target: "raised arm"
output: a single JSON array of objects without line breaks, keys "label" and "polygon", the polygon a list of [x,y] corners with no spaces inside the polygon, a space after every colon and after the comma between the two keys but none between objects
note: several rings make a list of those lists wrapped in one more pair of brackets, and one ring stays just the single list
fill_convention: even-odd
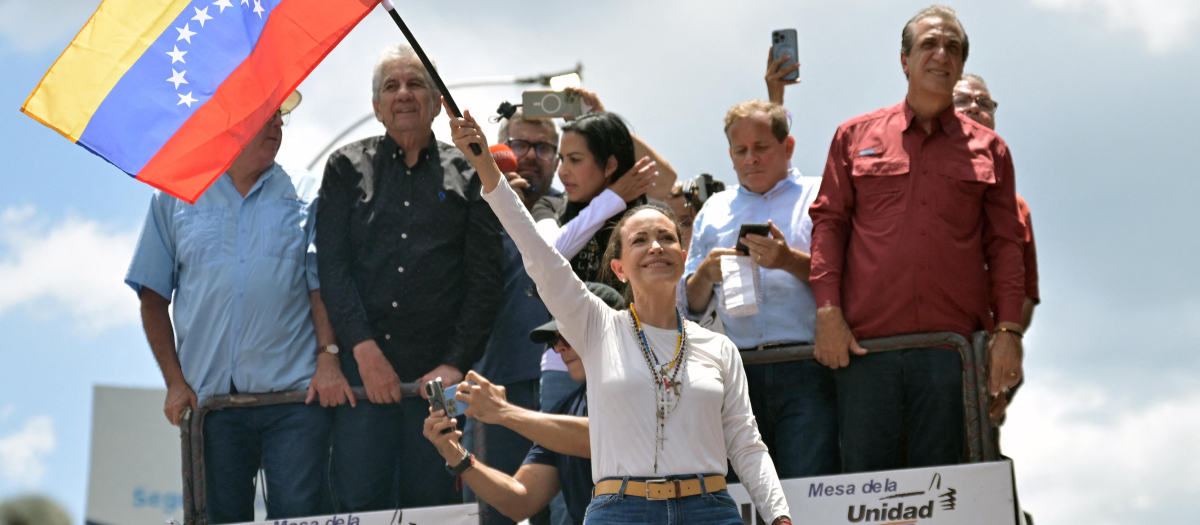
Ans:
[{"label": "raised arm", "polygon": [[[631,134],[634,145],[635,158],[648,158],[658,166],[658,177],[654,184],[646,193],[648,197],[662,201],[668,200],[672,189],[678,176],[670,163],[638,136]],[[567,90],[578,93],[586,105],[590,106],[590,111],[607,111],[595,92],[581,88],[567,88]]]},{"label": "raised arm", "polygon": [[560,330],[570,341],[585,341],[576,348],[580,354],[586,354],[586,350],[594,347],[610,317],[616,314],[602,300],[590,293],[573,271],[568,261],[538,235],[532,216],[516,194],[508,185],[490,153],[473,154],[469,145],[473,143],[486,150],[487,141],[479,126],[467,111],[462,118],[452,118],[450,122],[453,141],[475,168],[481,180],[483,196],[522,254],[527,272],[537,285],[539,294],[550,313],[558,320]]}]

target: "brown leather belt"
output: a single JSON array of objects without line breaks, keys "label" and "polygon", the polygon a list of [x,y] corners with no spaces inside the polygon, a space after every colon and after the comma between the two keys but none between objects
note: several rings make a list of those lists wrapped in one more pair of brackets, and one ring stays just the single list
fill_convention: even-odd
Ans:
[{"label": "brown leather belt", "polygon": [[[703,494],[700,481],[696,478],[673,480],[660,479],[643,481],[630,480],[626,485],[624,495],[629,496],[643,497],[649,500],[659,500],[674,499]],[[619,494],[623,480],[619,479],[603,480],[594,486],[593,497],[602,495]],[[726,489],[727,485],[724,477],[718,476],[709,476],[704,478],[706,489],[710,493]]]}]

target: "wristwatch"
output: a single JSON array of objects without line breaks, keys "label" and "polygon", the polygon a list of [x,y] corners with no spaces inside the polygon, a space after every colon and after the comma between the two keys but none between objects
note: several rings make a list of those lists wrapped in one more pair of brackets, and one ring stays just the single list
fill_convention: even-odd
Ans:
[{"label": "wristwatch", "polygon": [[475,460],[473,455],[470,451],[465,451],[457,466],[451,467],[448,462],[444,465],[446,470],[451,476],[458,476],[473,466]]},{"label": "wristwatch", "polygon": [[339,354],[339,347],[335,344],[331,344],[320,348],[318,353],[327,353],[336,356]]}]

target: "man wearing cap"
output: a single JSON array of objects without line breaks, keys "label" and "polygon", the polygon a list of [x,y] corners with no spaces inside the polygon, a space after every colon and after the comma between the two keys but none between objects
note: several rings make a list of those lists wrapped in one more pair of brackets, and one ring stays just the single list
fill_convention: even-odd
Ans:
[{"label": "man wearing cap", "polygon": [[[590,461],[590,439],[588,434],[586,382],[545,414],[525,409],[507,403],[504,387],[494,385],[473,371],[457,390],[456,399],[470,404],[463,415],[494,425],[502,425],[535,442],[519,470],[511,477],[479,462],[459,444],[461,432],[440,433],[445,429],[454,427],[457,422],[439,411],[425,421],[424,433],[445,460],[447,469],[460,476],[478,497],[514,521],[524,520],[545,507],[561,489],[572,523],[582,524],[593,486]],[[571,346],[558,331],[556,321],[552,320],[529,333],[530,340],[551,348],[561,356],[572,378],[581,384],[586,379],[582,361]],[[621,295],[611,287],[597,283],[588,283],[587,288],[611,307],[620,308],[623,302]]]},{"label": "man wearing cap", "polygon": [[[156,191],[125,281],[139,294],[144,330],[168,388],[164,413],[170,423],[178,425],[185,409],[214,396],[288,391],[308,389],[308,403],[222,409],[206,415],[203,428],[208,522],[213,523],[245,522],[254,520],[255,476],[261,465],[271,497],[267,501],[267,518],[273,520],[326,513],[324,497],[328,492],[324,466],[328,457],[331,414],[322,407],[355,401],[335,357],[334,336],[321,299],[313,240],[315,235],[312,208],[320,182],[306,171],[286,170],[274,161],[282,139],[282,126],[301,98],[294,92],[254,135],[228,169],[193,205]],[[167,308],[174,300],[174,325]]]}]

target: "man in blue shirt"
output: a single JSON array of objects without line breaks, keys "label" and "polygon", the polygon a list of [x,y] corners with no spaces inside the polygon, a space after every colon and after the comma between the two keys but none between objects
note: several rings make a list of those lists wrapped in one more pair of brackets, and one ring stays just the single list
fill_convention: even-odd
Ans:
[{"label": "man in blue shirt", "polygon": [[[211,397],[235,393],[261,393],[309,389],[309,403],[319,394],[320,405],[331,406],[355,400],[338,364],[333,332],[321,301],[313,239],[312,205],[320,182],[306,172],[287,171],[274,162],[282,137],[281,125],[301,97],[295,92],[254,136],[226,172],[193,205],[156,191],[125,282],[139,294],[144,331],[169,389],[163,412],[171,423],[178,425],[183,410]],[[331,417],[326,409],[314,404],[285,404],[272,406],[230,408],[208,413],[203,424],[208,522],[215,524],[254,521],[254,478],[260,466],[266,471],[268,520],[326,513],[328,452]],[[174,325],[167,309],[174,298]]]},{"label": "man in blue shirt", "polygon": [[[740,188],[711,196],[697,216],[679,297],[688,315],[698,319],[722,288],[721,257],[739,255],[735,248],[742,223],[769,223],[770,237],[751,234],[742,239],[759,280],[758,314],[732,318],[724,308],[717,308],[726,334],[742,351],[814,340],[815,301],[808,283],[810,264],[809,247],[812,223],[806,211],[818,194],[820,179],[803,177],[788,165],[796,143],[790,135],[786,110],[777,104],[754,100],[731,107],[725,118],[725,130]],[[758,425],[782,479],[840,473],[834,382],[830,371],[813,360],[746,366],[750,397]]]}]

